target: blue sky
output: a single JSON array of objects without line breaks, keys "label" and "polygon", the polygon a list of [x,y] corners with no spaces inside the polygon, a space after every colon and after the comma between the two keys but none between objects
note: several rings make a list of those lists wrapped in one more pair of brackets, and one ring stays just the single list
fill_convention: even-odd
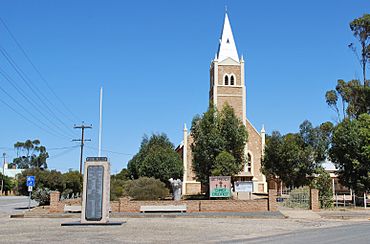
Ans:
[{"label": "blue sky", "polygon": [[[209,65],[216,52],[226,4],[239,54],[244,55],[247,91],[247,116],[259,131],[263,123],[268,133],[278,130],[284,133],[297,131],[299,124],[306,119],[317,125],[325,121],[334,121],[335,115],[325,104],[324,93],[335,87],[337,79],[361,78],[360,67],[354,55],[346,46],[354,40],[348,25],[351,20],[370,11],[369,1],[346,1],[342,0],[320,1],[235,1],[210,0],[196,1],[3,1],[0,9],[0,15],[29,57],[45,79],[45,83],[27,60],[2,24],[0,22],[0,45],[27,77],[28,86],[0,52],[0,67],[23,92],[24,97],[0,74],[0,87],[23,106],[22,108],[0,89],[0,98],[20,113],[22,117],[1,102],[0,151],[7,153],[11,161],[16,152],[12,149],[14,142],[38,138],[49,150],[50,157],[48,164],[50,168],[65,171],[70,168],[79,169],[79,148],[71,140],[80,137],[80,131],[73,129],[73,125],[84,122],[93,124],[93,130],[86,130],[86,137],[93,140],[86,143],[85,156],[97,156],[99,112],[99,87],[104,86],[103,123],[103,150],[103,154],[110,158],[113,173],[120,171],[138,150],[143,135],[160,132],[166,133],[175,145],[181,143],[183,123],[190,125],[194,115],[203,113],[208,107]],[[53,91],[60,98],[62,103],[54,96]],[[39,124],[43,129],[36,127],[33,123]]]}]

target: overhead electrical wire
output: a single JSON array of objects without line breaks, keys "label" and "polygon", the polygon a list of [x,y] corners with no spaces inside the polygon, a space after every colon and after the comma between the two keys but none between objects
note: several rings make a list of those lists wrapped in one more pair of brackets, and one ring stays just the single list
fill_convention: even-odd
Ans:
[{"label": "overhead electrical wire", "polygon": [[[80,121],[80,120],[76,114],[71,111],[68,107],[52,88],[36,66],[32,61],[24,49],[20,44],[18,40],[17,40],[15,36],[7,25],[4,20],[0,17],[0,21],[3,25],[9,34],[10,36],[16,44],[17,46],[36,72],[44,83],[46,84],[46,86],[57,99],[61,104],[69,113],[73,117],[77,120]],[[60,112],[65,115],[61,110]],[[74,121],[72,120],[71,120],[72,122]]]},{"label": "overhead electrical wire", "polygon": [[[45,106],[47,112],[66,128],[69,134],[70,132],[73,137],[76,135],[72,132],[72,127],[69,126],[64,123],[53,111],[45,101],[41,98],[39,94],[40,94],[50,103],[49,99],[45,97],[41,91],[36,87],[38,86],[33,86],[29,83],[32,83],[30,79],[28,77],[23,71],[15,62],[12,58],[2,46],[0,46],[0,50],[1,54],[5,57],[8,62],[13,68],[19,76],[24,82],[31,91],[37,98],[41,103],[41,104]],[[37,89],[38,91],[34,90]]]},{"label": "overhead electrical wire", "polygon": [[[101,149],[102,151],[111,153],[116,154],[131,156],[133,156],[133,154],[126,153],[114,151],[105,149]],[[85,147],[90,148],[88,149],[98,150],[97,148],[85,145]]]},{"label": "overhead electrical wire", "polygon": [[[54,132],[52,128],[51,128],[36,117],[36,119],[32,113],[29,113],[31,117],[34,117],[39,123],[43,124],[50,129],[50,131],[45,129],[45,128],[36,123],[15,109],[6,102],[0,98],[0,102],[1,102],[7,106],[7,107],[29,122],[40,129],[54,136],[56,136],[62,138],[69,138],[64,136],[66,135],[59,134]],[[8,94],[7,94],[5,90],[5,94],[6,94],[14,101],[22,108],[27,112],[28,112],[24,107],[15,100]],[[4,93],[4,91],[0,86],[0,91],[1,89]]]},{"label": "overhead electrical wire", "polygon": [[[24,91],[20,88],[8,74],[0,67],[0,74],[4,77],[6,81],[8,81],[17,92],[29,103],[33,106],[33,110],[34,109],[44,118],[59,129],[59,130],[63,130],[62,128],[57,125],[47,116],[46,116],[44,112],[40,110],[39,106],[35,103],[32,99],[28,98]],[[74,137],[74,134],[70,133],[67,129],[69,136]],[[8,96],[10,96],[9,94]]]},{"label": "overhead electrical wire", "polygon": [[70,152],[80,147],[77,145],[69,148],[64,149],[61,153],[60,153],[53,155],[52,155],[48,157],[48,161],[50,159],[54,159],[61,156],[65,155],[65,154]]}]

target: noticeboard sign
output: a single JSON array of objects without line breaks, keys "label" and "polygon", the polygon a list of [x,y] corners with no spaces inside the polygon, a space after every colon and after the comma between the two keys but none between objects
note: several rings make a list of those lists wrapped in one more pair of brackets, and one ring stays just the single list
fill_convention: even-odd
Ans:
[{"label": "noticeboard sign", "polygon": [[235,192],[253,192],[253,182],[251,181],[236,181],[234,184],[235,188]]},{"label": "noticeboard sign", "polygon": [[208,179],[210,179],[210,197],[231,197],[231,177],[229,176],[212,176]]}]

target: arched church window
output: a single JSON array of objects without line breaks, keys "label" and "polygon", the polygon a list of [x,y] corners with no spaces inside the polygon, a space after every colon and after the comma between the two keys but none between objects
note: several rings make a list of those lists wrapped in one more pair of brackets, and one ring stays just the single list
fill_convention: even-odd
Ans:
[{"label": "arched church window", "polygon": [[247,154],[246,170],[247,173],[251,173],[252,169],[252,157],[250,153]]},{"label": "arched church window", "polygon": [[224,82],[225,85],[229,85],[229,79],[228,75],[225,75]]},{"label": "arched church window", "polygon": [[235,84],[234,75],[231,75],[230,80],[230,85],[234,85]]}]

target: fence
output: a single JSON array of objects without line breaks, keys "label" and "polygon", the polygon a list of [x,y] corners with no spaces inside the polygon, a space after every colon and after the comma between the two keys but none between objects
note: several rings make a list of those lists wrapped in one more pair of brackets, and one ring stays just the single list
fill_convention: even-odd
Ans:
[{"label": "fence", "polygon": [[294,208],[309,209],[310,207],[310,192],[308,187],[301,187],[303,188],[290,189],[286,189],[282,192],[281,196],[277,198],[279,205],[285,207]]},{"label": "fence", "polygon": [[68,194],[61,194],[60,199],[61,201],[70,199],[74,199],[79,198],[81,197],[81,193],[70,193]]},{"label": "fence", "polygon": [[359,196],[347,194],[336,194],[334,197],[334,204],[336,208],[343,207],[362,207],[366,208],[370,205],[369,202],[367,195],[365,193],[363,196]]}]

